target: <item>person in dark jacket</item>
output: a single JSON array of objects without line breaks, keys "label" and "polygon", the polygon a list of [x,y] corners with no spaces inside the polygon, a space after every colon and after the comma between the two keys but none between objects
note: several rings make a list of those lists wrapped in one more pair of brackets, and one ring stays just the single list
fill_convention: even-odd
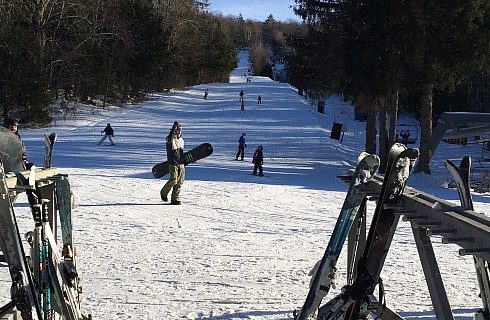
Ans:
[{"label": "person in dark jacket", "polygon": [[169,168],[170,178],[160,191],[161,198],[164,202],[168,202],[168,193],[172,190],[170,203],[174,205],[181,205],[180,196],[181,188],[184,182],[185,178],[184,153],[184,142],[181,131],[181,125],[176,121],[175,121],[171,130],[166,139],[167,160],[169,164]]},{"label": "person in dark jacket", "polygon": [[18,131],[19,124],[18,121],[10,119],[7,123],[7,125],[8,129],[18,137],[21,143],[22,147],[22,160],[24,165],[28,170],[33,164],[34,163],[29,163],[27,157],[27,152],[23,141]]},{"label": "person in dark jacket", "polygon": [[263,176],[263,166],[262,168],[263,162],[263,146],[261,145],[260,144],[254,153],[252,162],[254,165],[253,175],[257,175],[257,171],[259,172],[258,176]]},{"label": "person in dark jacket", "polygon": [[115,145],[113,138],[114,136],[114,132],[113,128],[112,128],[110,123],[108,123],[106,127],[101,132],[101,133],[105,133],[104,137],[99,141],[98,145],[99,145],[108,138],[110,139],[111,145]]},{"label": "person in dark jacket", "polygon": [[246,142],[245,144],[245,139],[246,133],[242,133],[242,134],[238,141],[239,143],[238,147],[238,151],[236,155],[236,159],[237,161],[239,157],[241,157],[241,161],[245,160],[244,159],[244,151],[246,146],[247,148]]}]

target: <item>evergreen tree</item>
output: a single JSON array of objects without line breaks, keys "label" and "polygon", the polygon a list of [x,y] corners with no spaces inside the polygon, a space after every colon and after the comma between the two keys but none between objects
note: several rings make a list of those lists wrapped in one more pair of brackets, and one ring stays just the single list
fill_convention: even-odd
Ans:
[{"label": "evergreen tree", "polygon": [[[298,5],[295,10],[311,27],[308,42],[327,53],[330,59],[321,60],[316,58],[314,50],[305,50],[309,55],[302,60],[314,62],[321,71],[313,74],[320,75],[315,79],[325,83],[326,89],[347,92],[353,99],[354,103],[366,106],[372,105],[387,106],[392,110],[393,102],[400,92],[417,92],[421,97],[420,117],[422,125],[420,166],[424,172],[430,172],[430,142],[432,119],[432,98],[434,87],[443,90],[451,89],[466,79],[470,73],[483,66],[488,59],[489,28],[488,23],[488,1],[477,0],[461,2],[457,1],[434,1],[426,2],[404,1],[371,1],[359,0],[343,1],[295,0]],[[366,149],[372,149],[372,137],[366,134]],[[372,131],[372,121],[368,121],[367,133]],[[325,75],[322,70],[328,70],[337,77]],[[368,111],[373,111],[374,107],[368,107]],[[340,59],[341,63],[333,62]],[[388,139],[380,136],[384,141]]]}]

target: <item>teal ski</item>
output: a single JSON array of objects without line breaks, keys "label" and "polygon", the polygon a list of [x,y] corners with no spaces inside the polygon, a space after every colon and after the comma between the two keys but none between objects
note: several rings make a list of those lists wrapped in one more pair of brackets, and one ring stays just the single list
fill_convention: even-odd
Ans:
[{"label": "teal ski", "polygon": [[364,194],[359,189],[371,179],[379,167],[380,161],[376,155],[363,152],[359,157],[345,200],[323,257],[316,266],[310,286],[309,291],[304,304],[296,318],[300,320],[315,319],[320,304],[322,300],[328,293],[335,277],[336,269],[336,264],[346,238],[350,230],[359,208],[364,198]]}]

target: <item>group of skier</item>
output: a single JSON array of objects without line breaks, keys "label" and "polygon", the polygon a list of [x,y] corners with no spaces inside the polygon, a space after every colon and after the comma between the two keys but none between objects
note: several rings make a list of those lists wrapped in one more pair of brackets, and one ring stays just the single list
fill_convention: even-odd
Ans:
[{"label": "group of skier", "polygon": [[[240,110],[241,111],[245,111],[244,106],[244,93],[242,89],[239,94]],[[260,94],[259,93],[257,100],[257,104],[262,104],[262,98]]]},{"label": "group of skier", "polygon": [[[252,162],[254,165],[254,167],[252,175],[257,175],[257,171],[259,176],[263,176],[263,145],[259,145],[255,151],[252,158]],[[245,139],[246,133],[242,133],[238,141],[238,149],[235,160],[239,161],[237,160],[243,161],[244,159],[244,153],[245,149],[247,146],[245,142]]]},{"label": "group of skier", "polygon": [[[240,107],[240,111],[245,111],[244,96],[245,95],[243,90],[240,90],[239,97]],[[206,101],[207,97],[208,99],[209,89],[205,89],[203,97]],[[262,98],[260,94],[259,94],[257,98],[257,104],[262,104]]]},{"label": "group of skier", "polygon": [[[166,138],[166,146],[167,160],[169,164],[169,170],[170,178],[162,188],[160,194],[162,201],[167,202],[169,201],[168,196],[171,192],[170,204],[175,205],[181,205],[180,196],[181,189],[185,179],[184,150],[184,140],[182,134],[182,127],[176,120]],[[254,167],[252,175],[264,176],[263,171],[263,146],[259,145],[255,151],[252,160]],[[245,139],[246,133],[242,133],[238,141],[238,151],[236,155],[236,160],[244,161],[244,153],[246,146]]]}]

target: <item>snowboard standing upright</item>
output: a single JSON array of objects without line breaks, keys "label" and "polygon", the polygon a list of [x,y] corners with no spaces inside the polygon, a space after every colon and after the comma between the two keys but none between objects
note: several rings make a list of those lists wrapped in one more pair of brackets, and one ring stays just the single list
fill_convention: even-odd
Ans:
[{"label": "snowboard standing upright", "polygon": [[[451,174],[456,184],[462,208],[470,210],[474,210],[471,195],[470,184],[470,175],[471,161],[470,157],[466,156],[461,161],[459,168],[449,160],[445,160],[445,165]],[[473,256],[480,292],[480,298],[482,299],[483,309],[476,312],[481,315],[486,319],[490,316],[490,296],[488,296],[486,292],[490,292],[490,268],[487,261],[477,256]],[[475,319],[479,319],[476,316]]]},{"label": "snowboard standing upright", "polygon": [[315,316],[322,299],[326,296],[332,284],[333,279],[335,278],[336,266],[337,261],[346,238],[350,230],[359,208],[365,196],[360,191],[360,187],[370,181],[379,166],[380,162],[379,157],[373,154],[362,153],[359,157],[357,165],[338,219],[323,257],[318,264],[314,273],[308,294],[304,304],[299,313],[296,319],[301,320],[310,319]]},{"label": "snowboard standing upright", "polygon": [[55,142],[56,142],[57,134],[53,132],[48,136],[44,133],[45,147],[44,167],[45,168],[51,168],[52,158],[52,153]]},{"label": "snowboard standing upright", "polygon": [[[193,163],[210,155],[213,153],[213,147],[208,143],[204,143],[184,153],[184,165],[189,165],[187,164]],[[167,161],[155,165],[152,169],[152,172],[155,178],[159,178],[164,176],[169,173],[169,165]]]}]

